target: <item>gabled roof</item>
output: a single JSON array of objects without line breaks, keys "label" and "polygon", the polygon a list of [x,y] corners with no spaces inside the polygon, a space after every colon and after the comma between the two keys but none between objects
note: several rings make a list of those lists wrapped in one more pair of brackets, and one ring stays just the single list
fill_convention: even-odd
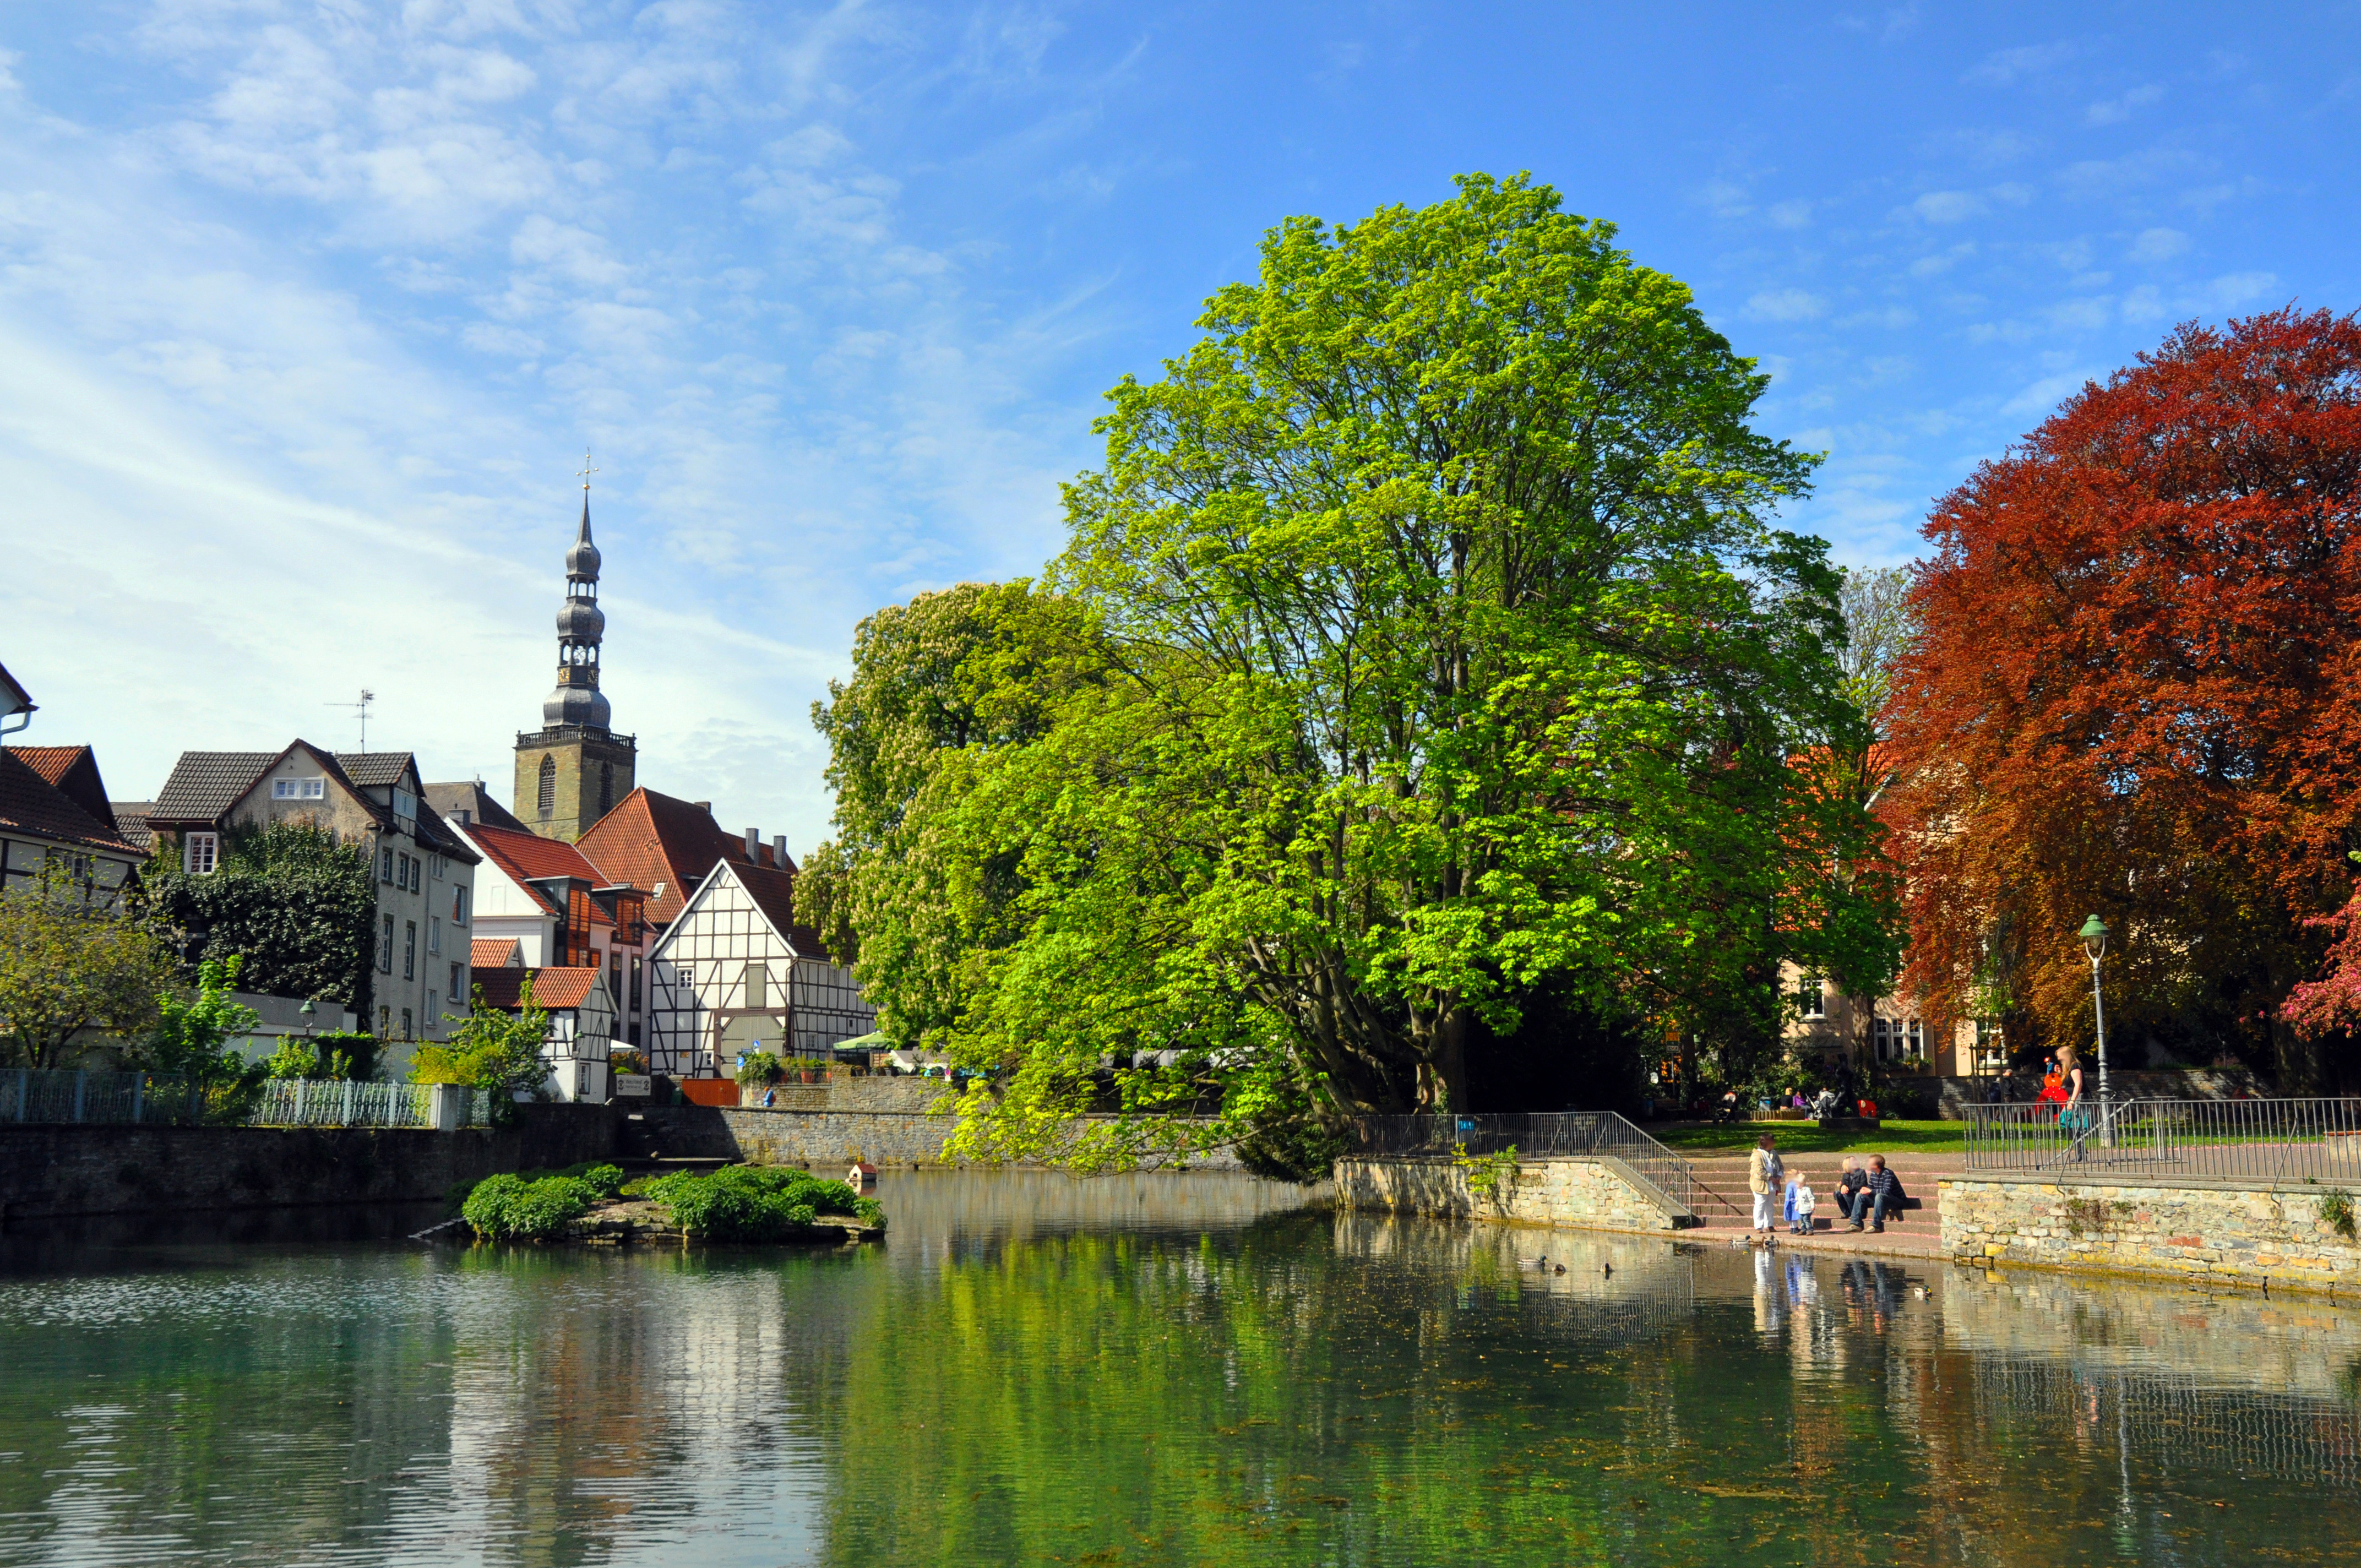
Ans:
[{"label": "gabled roof", "polygon": [[[566,911],[543,889],[533,884],[536,880],[561,877],[578,879],[595,887],[609,885],[609,879],[573,844],[524,831],[501,828],[479,823],[466,831],[468,839],[514,883],[535,899],[546,913],[562,918]],[[612,924],[612,918],[593,903],[591,917],[594,924]]]},{"label": "gabled roof", "polygon": [[401,784],[406,774],[416,775],[414,754],[407,751],[335,753],[335,761],[351,783],[361,787],[380,787]]},{"label": "gabled roof", "polygon": [[11,829],[30,838],[81,847],[137,855],[137,850],[120,837],[110,821],[102,822],[60,791],[18,754],[16,748],[0,748],[0,828]]},{"label": "gabled roof", "polygon": [[116,826],[92,747],[86,745],[65,746],[17,746],[11,749],[48,782],[102,824],[111,827]]},{"label": "gabled roof", "polygon": [[9,674],[5,666],[0,666],[0,717],[12,717],[19,713],[29,713],[38,710],[38,705],[33,702],[28,693]]},{"label": "gabled roof", "polygon": [[523,983],[531,980],[535,1005],[551,1012],[581,1007],[601,981],[602,970],[588,967],[568,968],[549,967],[534,970],[500,968],[477,972],[474,978],[489,1005],[507,1011],[520,1010]]},{"label": "gabled roof", "polygon": [[470,968],[476,970],[522,968],[521,941],[511,938],[474,938],[470,943]]},{"label": "gabled roof", "polygon": [[774,933],[796,957],[831,961],[814,927],[792,923],[792,874],[763,867],[752,867],[741,860],[719,861],[687,900],[681,916],[666,927],[664,937],[660,939],[655,956],[661,957],[672,939],[694,926],[697,911],[712,903],[715,891],[725,883],[733,883],[746,892]]},{"label": "gabled roof", "polygon": [[183,751],[153,804],[149,817],[151,824],[169,827],[183,824],[203,827],[218,821],[252,786],[256,781],[287,751],[275,752]]},{"label": "gabled roof", "polygon": [[[635,789],[580,838],[578,848],[614,882],[651,891],[645,917],[661,927],[675,917],[715,864],[726,860],[741,866],[749,864],[743,838],[722,831],[708,809],[642,787]],[[758,864],[772,868],[776,858],[770,845],[759,845]],[[795,869],[790,858],[783,870],[791,878]]]},{"label": "gabled roof", "polygon": [[424,799],[445,819],[466,824],[481,823],[515,831],[529,831],[528,827],[495,800],[480,781],[471,780],[454,783],[426,784],[423,787]]}]

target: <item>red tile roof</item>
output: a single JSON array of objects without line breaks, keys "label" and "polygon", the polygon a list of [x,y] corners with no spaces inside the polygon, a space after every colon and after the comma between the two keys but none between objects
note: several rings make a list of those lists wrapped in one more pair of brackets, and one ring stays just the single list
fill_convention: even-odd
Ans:
[{"label": "red tile roof", "polygon": [[19,746],[11,749],[47,781],[101,824],[117,828],[92,747],[85,745],[67,746]]},{"label": "red tile roof", "polygon": [[137,855],[136,849],[121,838],[109,820],[101,821],[54,785],[12,747],[0,747],[0,828],[14,829],[31,838]]},{"label": "red tile roof", "polygon": [[[548,913],[563,917],[564,911],[553,903],[545,890],[531,886],[532,879],[567,877],[580,879],[595,886],[610,885],[610,878],[574,845],[530,833],[478,823],[467,831],[472,839],[510,878],[533,894]],[[613,918],[593,903],[590,917],[594,925],[613,925]]]},{"label": "red tile roof", "polygon": [[477,971],[498,969],[522,968],[521,942],[515,938],[476,938],[470,941],[470,968]]},{"label": "red tile roof", "polygon": [[580,1007],[588,998],[592,986],[600,982],[601,970],[591,967],[567,968],[548,967],[536,970],[494,969],[478,972],[473,977],[489,1005],[507,1011],[520,1010],[522,986],[530,979],[535,1004],[544,1010],[556,1011]]},{"label": "red tile roof", "polygon": [[798,955],[813,958],[828,957],[815,928],[795,924],[792,896],[795,874],[766,868],[751,867],[741,863],[734,867],[735,872],[774,930],[784,938]]},{"label": "red tile roof", "polygon": [[[584,834],[577,847],[614,882],[651,891],[646,917],[657,926],[668,925],[679,913],[687,898],[717,862],[726,859],[742,867],[749,865],[743,837],[722,831],[709,812],[696,805],[643,788],[636,789]],[[767,869],[776,866],[773,848],[759,844],[757,864]],[[790,858],[782,870],[790,880],[796,869]]]}]

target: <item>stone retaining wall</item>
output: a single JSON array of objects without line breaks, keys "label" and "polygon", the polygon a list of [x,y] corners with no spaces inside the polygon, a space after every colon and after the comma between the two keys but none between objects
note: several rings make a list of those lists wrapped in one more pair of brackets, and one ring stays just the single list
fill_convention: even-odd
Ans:
[{"label": "stone retaining wall", "polygon": [[620,1118],[604,1106],[524,1105],[520,1127],[439,1132],[416,1129],[220,1127],[149,1125],[0,1124],[0,1221],[86,1215],[442,1200],[454,1185],[499,1172],[558,1167],[612,1157]]},{"label": "stone retaining wall", "polygon": [[[946,1164],[942,1149],[955,1124],[951,1116],[908,1111],[807,1110],[783,1104],[775,1108],[672,1106],[652,1107],[642,1113],[646,1147],[661,1157],[721,1158],[768,1164],[803,1164],[819,1171],[842,1167],[857,1157],[881,1166],[931,1167]],[[1234,1152],[1224,1149],[1190,1163],[1190,1169],[1241,1169]]]},{"label": "stone retaining wall", "polygon": [[1339,1206],[1345,1209],[1419,1212],[1466,1218],[1485,1218],[1552,1228],[1666,1232],[1697,1223],[1693,1214],[1656,1191],[1622,1161],[1606,1157],[1565,1157],[1521,1161],[1488,1194],[1470,1186],[1471,1170],[1448,1158],[1347,1158],[1338,1161],[1334,1176]]},{"label": "stone retaining wall", "polygon": [[2303,1187],[2260,1190],[2249,1186],[2192,1180],[2120,1185],[2098,1181],[2043,1182],[1951,1179],[1939,1183],[1943,1250],[1961,1263],[2019,1265],[2361,1295],[2361,1246],[2322,1214],[2323,1201],[2334,1190]]}]

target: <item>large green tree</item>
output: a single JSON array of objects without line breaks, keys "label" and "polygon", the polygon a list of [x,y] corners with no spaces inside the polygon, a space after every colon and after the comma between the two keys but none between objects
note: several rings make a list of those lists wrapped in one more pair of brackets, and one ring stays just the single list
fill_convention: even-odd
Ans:
[{"label": "large green tree", "polygon": [[0,892],[0,1068],[53,1069],[65,1065],[73,1044],[87,1032],[125,1041],[143,1034],[158,1018],[158,997],[171,982],[174,967],[170,952],[137,921],[64,874],[62,862],[51,862],[32,878],[16,880]]},{"label": "large green tree", "polygon": [[[1882,884],[1835,872],[1868,858],[1873,835],[1857,802],[1815,786],[1798,753],[1862,741],[1837,666],[1839,580],[1818,543],[1777,529],[1773,510],[1805,490],[1813,461],[1748,424],[1766,379],[1703,322],[1685,287],[1615,249],[1612,226],[1564,214],[1547,188],[1470,176],[1452,201],[1339,227],[1293,219],[1267,237],[1258,280],[1222,290],[1200,322],[1207,335],[1153,383],[1126,379],[1110,394],[1106,465],[1067,487],[1071,545],[1023,606],[955,639],[970,708],[1005,714],[1025,694],[1027,730],[935,748],[895,795],[928,842],[898,894],[852,910],[864,980],[895,1014],[905,995],[879,948],[933,932],[935,993],[911,1011],[994,1079],[971,1106],[974,1147],[1022,1137],[1109,1088],[1134,1109],[1201,1104],[1214,1091],[1243,1115],[1461,1105],[1470,1033],[1513,1034],[1537,990],[1662,1027],[1708,1025],[1738,1048],[1776,1038],[1776,964],[1789,957],[1860,992],[1881,988],[1895,959]],[[1173,1051],[1177,1069],[1121,1069]]]}]

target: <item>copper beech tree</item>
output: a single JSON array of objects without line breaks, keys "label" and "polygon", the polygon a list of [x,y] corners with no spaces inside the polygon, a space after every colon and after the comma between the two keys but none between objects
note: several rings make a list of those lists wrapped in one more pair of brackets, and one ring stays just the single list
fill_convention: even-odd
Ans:
[{"label": "copper beech tree", "polygon": [[2143,1062],[2152,1041],[2188,1059],[2231,1048],[2293,1090],[2354,1077],[2360,1063],[2337,1000],[2361,991],[2323,966],[2334,920],[2353,897],[2361,743],[2361,327],[2353,317],[2289,310],[2211,327],[2190,324],[2103,385],[2089,384],[2006,457],[1984,465],[1936,508],[1925,531],[1936,550],[1911,588],[1918,638],[1899,666],[1888,716],[1898,780],[1888,804],[1914,930],[1911,981],[1958,1014],[2004,1020],[2012,1048],[2092,1041],[2090,970],[2073,931],[2093,911],[2118,932],[2106,961],[2111,1056]]}]

